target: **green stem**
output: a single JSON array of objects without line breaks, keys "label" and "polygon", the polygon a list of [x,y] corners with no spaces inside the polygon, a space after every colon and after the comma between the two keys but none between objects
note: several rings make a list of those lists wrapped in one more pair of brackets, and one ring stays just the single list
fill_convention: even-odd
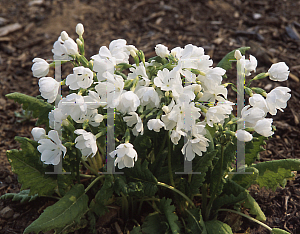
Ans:
[{"label": "green stem", "polygon": [[81,177],[90,178],[95,178],[97,176],[93,175],[80,174]]},{"label": "green stem", "polygon": [[121,191],[122,201],[122,211],[124,218],[129,216],[128,207],[128,201],[126,196]]},{"label": "green stem", "polygon": [[195,217],[189,210],[185,209],[185,210],[193,219],[197,225],[200,232],[202,232],[202,228],[200,227],[199,222]]},{"label": "green stem", "polygon": [[225,211],[235,213],[245,217],[261,225],[266,228],[270,231],[272,231],[272,228],[271,228],[267,225],[247,215],[237,211],[228,209],[220,209],[217,211]]},{"label": "green stem", "polygon": [[100,175],[102,176],[99,176],[94,180],[92,182],[85,190],[85,193],[87,193],[92,186],[99,180],[100,180],[100,179],[105,177],[105,175]]},{"label": "green stem", "polygon": [[99,176],[98,172],[96,171],[91,167],[82,159],[81,160],[81,161],[86,168],[88,169],[97,176]]},{"label": "green stem", "polygon": [[168,166],[169,174],[170,182],[173,187],[175,187],[175,183],[174,182],[172,168],[171,163],[172,149],[171,140],[168,134]]},{"label": "green stem", "polygon": [[196,208],[192,200],[190,199],[183,193],[177,189],[171,186],[161,182],[157,182],[157,184],[163,187],[165,187],[177,193],[183,197],[190,203],[193,208]]},{"label": "green stem", "polygon": [[80,165],[80,162],[81,156],[78,149],[77,148],[76,153],[77,161],[76,159],[77,162],[76,167],[77,181],[79,184],[80,182],[80,167],[79,169]]},{"label": "green stem", "polygon": [[207,196],[208,198],[207,193],[207,185],[206,183],[202,185],[202,194],[199,194],[202,196],[202,200],[201,204],[202,208],[202,212],[203,216],[206,214],[207,204]]}]

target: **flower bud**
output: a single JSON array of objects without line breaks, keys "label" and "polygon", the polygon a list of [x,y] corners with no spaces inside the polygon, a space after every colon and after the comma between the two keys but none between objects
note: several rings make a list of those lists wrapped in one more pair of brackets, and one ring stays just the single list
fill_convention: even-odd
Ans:
[{"label": "flower bud", "polygon": [[68,40],[69,37],[66,31],[62,31],[61,33],[61,37],[62,41]]},{"label": "flower bud", "polygon": [[238,60],[240,60],[242,57],[242,55],[240,51],[239,50],[235,50],[234,57]]},{"label": "flower bud", "polygon": [[34,137],[34,141],[39,141],[41,139],[46,139],[46,133],[44,129],[43,128],[35,127],[34,127],[31,132],[32,136]]},{"label": "flower bud", "polygon": [[196,85],[194,91],[196,93],[200,92],[201,90],[201,85]]},{"label": "flower bud", "polygon": [[241,129],[237,130],[237,131],[235,135],[239,141],[248,142],[252,140],[253,136],[248,132],[242,129]]},{"label": "flower bud", "polygon": [[49,66],[48,62],[43,59],[39,58],[34,58],[32,62],[34,62],[34,63],[31,69],[33,73],[33,76],[38,78],[46,76],[49,72]]},{"label": "flower bud", "polygon": [[156,54],[160,57],[163,58],[168,57],[170,53],[167,47],[161,44],[157,44],[159,45],[156,45],[155,50]]},{"label": "flower bud", "polygon": [[135,51],[134,50],[130,50],[130,54],[132,57],[136,57],[137,55]]},{"label": "flower bud", "polygon": [[162,109],[165,113],[166,114],[168,114],[170,111],[168,107],[169,106],[163,106]]},{"label": "flower bud", "polygon": [[197,97],[199,100],[203,95],[203,93],[202,92],[198,92]]},{"label": "flower bud", "polygon": [[83,43],[82,42],[78,37],[76,40],[76,42],[78,46],[82,46]]},{"label": "flower bud", "polygon": [[80,23],[79,22],[76,26],[76,33],[80,36],[78,37],[82,37],[82,35],[84,32],[84,28],[82,24]]}]

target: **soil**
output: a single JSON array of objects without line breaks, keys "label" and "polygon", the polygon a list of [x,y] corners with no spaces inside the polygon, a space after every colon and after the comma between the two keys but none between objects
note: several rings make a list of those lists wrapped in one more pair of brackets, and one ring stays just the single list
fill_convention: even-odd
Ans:
[{"label": "soil", "polygon": [[[251,46],[250,53],[257,58],[259,67],[257,73],[267,71],[272,63],[283,61],[290,67],[290,78],[282,83],[265,80],[256,81],[257,87],[263,87],[268,91],[277,86],[286,86],[291,89],[292,96],[284,113],[279,112],[273,119],[277,130],[265,147],[266,149],[261,155],[260,161],[267,161],[275,159],[299,158],[300,154],[299,140],[300,134],[300,85],[299,81],[300,67],[298,60],[300,56],[299,42],[300,22],[299,1],[247,0],[227,0],[223,1],[201,0],[144,0],[140,1],[128,0],[101,0],[97,1],[83,0],[34,0],[1,0],[0,5],[0,163],[0,196],[6,193],[19,192],[21,186],[17,180],[17,176],[12,173],[6,157],[6,150],[19,148],[19,144],[14,140],[15,135],[32,138],[30,133],[36,120],[29,120],[22,113],[21,106],[4,96],[9,93],[19,92],[33,96],[39,95],[38,79],[33,77],[31,71],[32,59],[38,57],[46,59],[53,59],[51,50],[61,31],[66,30],[71,38],[76,38],[75,27],[80,21],[85,27],[86,58],[98,53],[100,46],[104,45],[108,46],[111,40],[123,38],[129,43],[144,51],[147,58],[154,56],[154,46],[160,43],[172,48],[192,44],[203,47],[216,63],[230,51],[243,46]],[[300,232],[300,177],[298,172],[296,179],[288,182],[285,188],[279,188],[274,192],[263,188],[251,187],[251,194],[259,204],[267,217],[266,224],[272,227],[278,227],[295,234]],[[0,201],[0,210],[9,206],[13,212],[10,218],[0,218],[0,233],[22,233],[25,228],[40,215],[46,207],[54,203],[51,199],[41,198],[24,205],[8,200]],[[242,229],[236,233],[269,233],[263,227],[243,218]],[[101,221],[97,223],[98,233],[122,233],[117,230],[119,220],[115,218],[105,226]],[[70,67],[63,67],[63,77],[71,72]],[[86,228],[76,233],[89,233]],[[10,24],[10,32],[2,29]],[[234,73],[229,73],[234,81]]]}]

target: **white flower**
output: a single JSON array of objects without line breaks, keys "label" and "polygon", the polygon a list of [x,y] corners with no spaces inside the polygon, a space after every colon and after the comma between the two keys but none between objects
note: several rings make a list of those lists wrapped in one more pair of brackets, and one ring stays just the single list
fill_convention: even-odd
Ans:
[{"label": "white flower", "polygon": [[249,60],[246,60],[245,63],[245,75],[248,76],[252,74],[250,72],[254,71],[255,73],[257,65],[257,60],[254,56],[250,55],[249,58]]},{"label": "white flower", "polygon": [[45,129],[37,127],[34,127],[31,132],[32,136],[34,137],[34,141],[39,141],[40,139],[44,139],[46,138],[46,134]]},{"label": "white flower", "polygon": [[196,118],[197,120],[201,116],[199,108],[195,107],[195,103],[194,102],[188,103],[190,102],[182,102],[182,103],[175,105],[172,110],[168,115],[168,119],[175,121],[177,124],[177,129],[180,130],[190,131],[193,127],[195,124]]},{"label": "white flower", "polygon": [[274,134],[273,130],[272,132],[272,127],[271,127],[273,120],[272,118],[264,118],[266,119],[258,120],[257,122],[255,126],[254,125],[254,130],[258,133],[263,136],[268,137]]},{"label": "white flower", "polygon": [[256,70],[257,64],[257,60],[254,56],[250,55],[248,60],[245,59],[245,56],[242,56],[241,52],[238,50],[236,50],[234,54],[234,56],[238,61],[239,59],[243,68],[244,66],[245,70],[245,75],[247,76],[251,75],[252,70],[253,71],[255,72]]},{"label": "white flower", "polygon": [[121,94],[119,103],[117,107],[116,106],[117,110],[118,110],[124,114],[125,113],[134,112],[136,111],[138,106],[140,105],[140,101],[137,95],[131,91],[125,91]]},{"label": "white flower", "polygon": [[163,127],[165,127],[165,125],[161,120],[157,119],[150,119],[147,124],[148,129],[150,130],[154,130],[156,132],[160,132],[160,129]]},{"label": "white flower", "polygon": [[142,106],[147,106],[151,108],[158,107],[159,107],[160,99],[158,94],[153,87],[148,87],[140,86],[139,88],[135,90],[135,93],[139,98]]},{"label": "white flower", "polygon": [[49,120],[49,127],[53,129],[55,129],[55,125],[58,125],[60,127],[63,120],[65,120],[68,116],[68,114],[62,112],[62,105],[61,100],[58,105],[58,108],[56,108],[50,112],[49,112],[48,116]]},{"label": "white flower", "polygon": [[107,79],[103,77],[103,73],[107,72],[111,74],[114,74],[114,66],[117,65],[113,62],[107,59],[102,59],[99,54],[97,55],[92,56],[92,58],[94,61],[93,67],[93,71],[97,72],[97,77],[98,81],[101,81]]},{"label": "white flower", "polygon": [[60,36],[56,42],[55,42],[53,46],[52,53],[54,54],[53,58],[55,59],[53,60],[69,60],[70,58],[67,52],[67,50],[65,46],[64,47],[64,42],[61,38]]},{"label": "white flower", "polygon": [[195,153],[200,156],[202,156],[202,152],[206,152],[208,145],[209,147],[208,139],[207,139],[203,136],[201,136],[201,137],[193,139],[188,139],[187,143],[183,146],[182,150],[181,150],[183,155],[185,155],[185,157],[188,161],[192,161],[194,159],[195,155]]},{"label": "white flower", "polygon": [[154,84],[159,87],[161,88],[161,90],[167,91],[171,91],[177,86],[182,86],[182,83],[180,77],[180,73],[175,71],[175,70],[170,71],[166,68],[162,69],[164,70],[159,70],[157,74],[157,77],[154,78]]},{"label": "white flower", "polygon": [[237,130],[237,131],[235,135],[239,141],[247,142],[251,141],[253,137],[252,136],[250,133],[242,129],[241,129]]},{"label": "white flower", "polygon": [[242,120],[245,121],[245,127],[254,127],[258,120],[262,120],[266,115],[266,112],[260,108],[258,107],[251,107],[250,109],[250,105],[248,105],[244,107],[241,112]]},{"label": "white flower", "polygon": [[60,158],[62,154],[63,151],[65,156],[67,150],[65,146],[63,146],[60,139],[59,140],[58,132],[54,130],[50,130],[52,131],[49,131],[48,136],[50,139],[41,139],[37,142],[41,144],[37,148],[38,150],[41,154],[41,159],[45,164],[49,164],[58,165],[60,161]]},{"label": "white flower", "polygon": [[86,89],[90,87],[92,85],[93,81],[93,72],[88,68],[82,67],[84,66],[80,66],[78,67],[74,67],[73,70],[73,74],[68,75],[66,79],[66,85],[68,85],[71,90],[76,90],[80,88]]},{"label": "white flower", "polygon": [[216,106],[212,107],[209,108],[206,114],[206,120],[208,125],[212,127],[214,123],[220,123],[222,124],[225,118],[227,118],[231,113],[232,109],[232,105],[235,105],[231,102],[227,101],[223,103],[218,103]]},{"label": "white flower", "polygon": [[80,118],[75,122],[79,123],[83,123],[86,120],[88,120],[90,125],[93,125],[91,126],[96,127],[100,125],[100,124],[103,120],[103,116],[100,114],[98,114],[98,110],[96,109],[90,109],[88,108],[86,113],[82,112],[82,114]]},{"label": "white flower", "polygon": [[78,47],[76,43],[73,39],[69,37],[65,40],[64,41],[61,37],[61,35],[55,43],[54,43],[52,51],[54,55],[54,60],[69,60],[70,58],[69,54],[70,55],[74,55],[78,54]]},{"label": "white flower", "polygon": [[79,22],[76,26],[76,33],[77,33],[79,37],[83,35],[84,31],[84,28],[82,24],[80,23]]},{"label": "white flower", "polygon": [[253,96],[249,98],[249,102],[251,106],[258,108],[259,108],[265,112],[266,114],[269,110],[269,109],[266,101],[264,97],[263,97],[259,94],[254,94]]},{"label": "white flower", "polygon": [[111,42],[108,49],[106,46],[102,46],[99,51],[99,55],[101,59],[107,59],[113,62],[114,65],[121,63],[128,63],[129,56],[130,52],[127,49],[126,44],[126,40],[122,39],[112,40]]},{"label": "white flower", "polygon": [[114,75],[108,72],[104,72],[102,77],[108,80],[105,82],[100,82],[97,86],[96,84],[95,89],[100,97],[100,100],[102,100],[102,102],[107,102],[107,107],[111,108],[115,108],[119,103],[121,99],[120,100],[122,92],[123,94],[124,82],[122,77],[118,75]]},{"label": "white flower", "polygon": [[48,62],[43,59],[39,58],[35,58],[31,61],[34,63],[31,69],[33,73],[33,76],[38,78],[46,76],[49,72],[49,66]]},{"label": "white flower", "polygon": [[58,82],[54,79],[51,77],[44,77],[39,79],[39,89],[41,93],[41,96],[46,99],[49,103],[53,103],[57,97],[60,85],[60,82]]},{"label": "white flower", "polygon": [[186,135],[185,133],[179,130],[180,131],[174,130],[172,130],[172,132],[170,136],[171,140],[174,145],[177,145],[182,136]]},{"label": "white flower", "polygon": [[94,157],[97,152],[97,150],[96,137],[90,132],[86,132],[85,130],[81,129],[76,129],[74,132],[75,134],[80,135],[75,140],[76,145],[75,146],[75,147],[81,150],[82,156],[86,157],[86,158],[90,156],[90,157]]},{"label": "white flower", "polygon": [[67,96],[60,101],[59,106],[63,114],[66,114],[71,116],[73,120],[77,122],[81,120],[83,115],[84,116],[85,116],[87,112],[87,106],[85,102],[83,97],[77,94],[73,93]]},{"label": "white flower", "polygon": [[99,97],[98,93],[93,91],[89,90],[89,92],[88,96],[84,96],[83,99],[84,97],[84,101],[87,105],[87,108],[90,109],[96,109],[100,107],[101,106],[105,106],[106,104],[106,100],[102,100],[105,99],[102,97],[102,99]]},{"label": "white flower", "polygon": [[282,108],[286,108],[287,104],[287,101],[290,99],[291,95],[289,92],[291,91],[289,88],[285,87],[277,87],[274,89],[269,93],[267,95],[266,101],[269,109],[269,113],[272,115],[276,115],[277,111],[276,109],[278,109],[283,112]]},{"label": "white flower", "polygon": [[132,116],[129,116],[123,117],[123,119],[127,124],[130,128],[131,127],[135,124],[136,124],[132,131],[135,136],[138,136],[139,132],[142,136],[143,134],[144,129],[143,128],[143,124],[141,119],[138,115],[138,114],[134,112],[127,113],[131,115]]},{"label": "white flower", "polygon": [[64,41],[64,45],[66,48],[68,56],[69,55],[74,55],[78,54],[78,46],[76,42],[71,38],[68,38],[68,39]]},{"label": "white flower", "polygon": [[117,156],[117,158],[116,158],[114,163],[115,167],[118,163],[118,168],[121,169],[125,167],[134,167],[134,161],[137,161],[137,153],[133,147],[134,146],[130,143],[123,143],[125,144],[121,144],[115,149],[117,150],[112,151],[109,155],[114,158],[116,154]]},{"label": "white flower", "polygon": [[284,81],[288,79],[289,71],[288,72],[289,68],[284,62],[278,62],[280,63],[273,64],[268,71],[270,79],[274,81]]},{"label": "white flower", "polygon": [[155,51],[158,56],[162,58],[169,57],[167,56],[171,53],[170,52],[167,47],[161,44],[159,44],[155,46]]},{"label": "white flower", "polygon": [[142,78],[143,79],[149,80],[148,77],[147,72],[146,74],[146,69],[143,63],[140,63],[138,67],[135,66],[130,68],[129,69],[131,73],[128,74],[128,78],[127,79],[129,80],[134,79],[138,76]]}]

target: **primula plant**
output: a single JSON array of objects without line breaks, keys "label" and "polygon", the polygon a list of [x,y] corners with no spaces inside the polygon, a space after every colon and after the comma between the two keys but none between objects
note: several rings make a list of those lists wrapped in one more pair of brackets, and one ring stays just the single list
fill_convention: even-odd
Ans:
[{"label": "primula plant", "polygon": [[[24,110],[31,111],[38,127],[32,129],[33,140],[22,137],[15,138],[21,145],[22,150],[7,150],[7,157],[22,186],[20,194],[5,194],[1,198],[11,198],[15,201],[29,202],[42,196],[57,200],[55,204],[46,208],[39,218],[27,227],[24,233],[53,230],[57,233],[67,233],[88,226],[91,233],[96,233],[95,224],[103,216],[112,209],[120,210],[119,215],[124,221],[124,232],[149,234],[170,233],[229,234],[236,230],[241,221],[233,222],[232,213],[236,213],[264,226],[272,233],[288,233],[283,230],[265,225],[266,217],[247,189],[253,184],[275,190],[279,186],[285,186],[287,179],[293,179],[295,171],[300,170],[300,159],[274,160],[260,163],[256,162],[266,140],[274,134],[271,117],[285,108],[291,95],[289,88],[279,86],[268,92],[254,85],[256,80],[267,78],[280,82],[288,79],[289,67],[283,62],[273,64],[267,72],[256,75],[257,59],[251,55],[246,60],[245,53],[250,47],[239,48],[229,53],[213,68],[213,62],[201,47],[189,44],[183,48],[177,47],[170,51],[166,46],[159,44],[155,47],[156,57],[146,60],[143,52],[132,45],[127,45],[124,39],[113,40],[108,47],[104,46],[89,61],[85,56],[83,33],[83,24],[77,24],[76,31],[79,37],[75,42],[64,30],[53,46],[54,60],[50,63],[38,57],[33,60],[33,76],[39,79],[40,96],[32,97],[19,93],[8,94],[7,98],[12,99],[23,105]],[[239,95],[249,97],[248,104],[234,114],[234,103],[227,99],[227,87],[231,87]],[[242,94],[234,83],[224,83],[227,77],[225,72],[237,63],[238,75],[242,80]],[[64,63],[71,63],[74,67],[67,77],[48,77],[49,69],[59,69]],[[243,146],[242,163],[235,164],[238,146]],[[60,94],[60,86],[68,86],[69,94],[62,98]],[[227,221],[218,219],[218,214],[225,212]]]}]

